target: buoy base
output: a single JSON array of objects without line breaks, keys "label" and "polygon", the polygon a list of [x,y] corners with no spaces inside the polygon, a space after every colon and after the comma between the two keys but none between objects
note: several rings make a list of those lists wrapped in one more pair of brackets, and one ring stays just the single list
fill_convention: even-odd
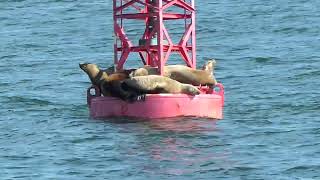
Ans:
[{"label": "buoy base", "polygon": [[[114,97],[102,97],[96,87],[92,87],[88,89],[88,102],[90,114],[91,118],[123,117],[128,117],[148,119],[169,118],[173,117],[186,116],[207,117],[205,118],[223,119],[224,90],[222,84],[218,84],[219,91],[211,90],[206,87],[201,87],[200,89],[203,93],[195,96],[191,96],[184,94],[147,94],[145,100],[138,101],[133,103],[126,102]],[[95,95],[90,94],[92,89],[95,89]]]}]

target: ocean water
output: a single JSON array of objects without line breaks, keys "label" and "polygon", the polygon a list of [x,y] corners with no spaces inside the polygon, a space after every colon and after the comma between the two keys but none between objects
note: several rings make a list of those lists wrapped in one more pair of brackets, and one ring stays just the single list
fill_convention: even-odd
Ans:
[{"label": "ocean water", "polygon": [[[320,2],[315,0],[286,0],[280,1],[246,0],[197,1],[197,57],[200,66],[209,57],[217,59],[216,78],[225,85],[225,97],[224,119],[220,121],[197,118],[180,118],[169,121],[135,122],[128,122],[124,119],[116,119],[94,120],[89,117],[86,102],[86,90],[90,85],[88,77],[77,67],[79,62],[92,62],[107,68],[112,62],[112,2],[107,0],[78,1],[74,0],[0,0],[0,115],[0,179],[176,179],[320,179],[320,102],[319,98],[320,76]],[[128,66],[137,65],[136,61],[130,61]]]}]

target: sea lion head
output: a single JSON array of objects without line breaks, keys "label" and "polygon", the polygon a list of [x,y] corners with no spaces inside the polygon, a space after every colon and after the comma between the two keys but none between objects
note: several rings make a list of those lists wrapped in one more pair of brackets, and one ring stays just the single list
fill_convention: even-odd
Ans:
[{"label": "sea lion head", "polygon": [[201,93],[201,91],[196,87],[192,85],[188,84],[182,84],[182,93],[183,93],[191,95],[197,95]]},{"label": "sea lion head", "polygon": [[203,66],[202,70],[204,70],[208,72],[213,75],[214,71],[214,68],[216,64],[216,60],[215,59],[211,59],[209,60],[208,60],[206,64]]},{"label": "sea lion head", "polygon": [[130,78],[138,76],[145,76],[149,74],[147,69],[145,68],[140,68],[135,70],[131,72],[130,72],[129,76]]},{"label": "sea lion head", "polygon": [[99,69],[99,68],[96,64],[86,63],[80,63],[79,66],[89,77],[92,83],[92,84],[97,85],[99,85],[100,79],[101,79],[103,75],[103,71]]},{"label": "sea lion head", "polygon": [[216,60],[215,59],[211,59],[209,60],[208,60],[206,64],[203,66],[202,70],[206,71],[209,75],[209,76],[212,80],[212,82],[208,84],[205,85],[213,85],[213,86],[217,84],[217,81],[214,74],[214,69],[216,64]]}]

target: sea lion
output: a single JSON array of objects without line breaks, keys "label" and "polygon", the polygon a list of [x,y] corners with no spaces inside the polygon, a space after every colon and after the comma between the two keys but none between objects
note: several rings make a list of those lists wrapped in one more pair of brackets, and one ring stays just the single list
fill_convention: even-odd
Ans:
[{"label": "sea lion", "polygon": [[[193,69],[187,66],[183,65],[172,65],[164,66],[164,72],[163,76],[168,77],[182,83],[196,85],[196,86],[203,85],[208,85],[212,86],[216,84],[217,84],[217,82],[214,76],[214,67],[216,63],[217,62],[214,59],[210,60],[205,64],[201,70],[197,69]],[[129,77],[143,76],[150,75],[154,75],[158,74],[157,67],[145,66],[141,68],[139,68],[131,73]]]},{"label": "sea lion", "polygon": [[90,79],[91,83],[96,86],[99,87],[104,97],[105,96],[118,96],[117,93],[121,93],[122,92],[118,90],[119,83],[125,79],[129,77],[129,74],[125,72],[118,72],[108,75],[107,71],[101,70],[96,64],[86,63],[82,63],[84,64],[79,64],[79,67],[87,74]]},{"label": "sea lion", "polygon": [[193,86],[189,84],[184,84],[169,78],[157,75],[139,76],[128,79],[128,73],[115,73],[108,76],[107,73],[99,69],[98,65],[85,63],[86,64],[79,64],[80,68],[88,75],[93,85],[98,86],[101,90],[103,96],[109,96],[118,97],[123,100],[131,102],[135,101],[139,99],[144,96],[148,93],[152,94],[161,93],[183,93],[191,95],[195,95],[200,94],[200,90]]},{"label": "sea lion", "polygon": [[139,76],[133,77],[129,79],[125,79],[122,84],[122,88],[125,89],[129,89],[133,90],[139,94],[151,94],[164,93],[179,94],[179,93],[191,95],[196,95],[200,94],[200,90],[194,86],[193,85],[181,83],[177,81],[170,78],[158,75],[148,75],[146,76]]},{"label": "sea lion", "polygon": [[92,84],[96,86],[100,86],[100,85],[102,81],[107,79],[108,76],[107,72],[104,71],[99,68],[96,64],[86,63],[80,63],[79,66],[88,76]]},{"label": "sea lion", "polygon": [[115,66],[111,66],[109,67],[108,68],[103,70],[105,72],[109,75],[116,73],[124,73],[129,74],[137,69],[132,68],[134,69],[126,69],[116,70]]}]

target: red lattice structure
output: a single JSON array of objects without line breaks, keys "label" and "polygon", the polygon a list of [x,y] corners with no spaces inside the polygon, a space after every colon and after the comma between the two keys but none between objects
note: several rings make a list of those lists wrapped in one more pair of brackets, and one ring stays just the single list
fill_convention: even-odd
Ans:
[{"label": "red lattice structure", "polygon": [[[196,43],[195,20],[195,11],[194,0],[113,0],[113,11],[115,40],[114,45],[114,62],[115,66],[118,70],[122,69],[132,53],[138,53],[143,64],[158,67],[159,74],[163,75],[163,68],[172,53],[180,54],[182,61],[189,67],[196,68]],[[144,100],[140,100],[133,103],[123,101],[116,97],[102,96],[99,87],[90,87],[87,92],[87,99],[91,117],[96,118],[119,117],[132,117],[136,118],[149,119],[168,118],[182,116],[191,116],[212,118],[219,119],[223,119],[224,89],[222,84],[218,83],[214,88],[203,86],[198,87],[201,92],[199,95],[192,96],[185,94],[147,94]],[[172,26],[165,26],[169,24],[168,20],[173,24],[174,32],[171,31]],[[176,28],[181,25],[182,30],[178,32]],[[127,21],[134,21],[130,29],[130,25]],[[135,24],[137,29],[131,30]],[[140,35],[136,31],[141,29]],[[131,38],[130,33],[134,32]],[[140,21],[141,25],[136,21]],[[94,91],[93,95],[90,91]]]},{"label": "red lattice structure", "polygon": [[[114,49],[114,62],[117,69],[122,69],[128,58],[129,54],[134,52],[139,54],[143,64],[158,67],[159,74],[163,75],[163,67],[169,59],[171,53],[175,52],[180,54],[187,66],[194,68],[196,68],[196,43],[195,20],[195,9],[194,0],[113,0],[113,7],[114,29],[115,36]],[[138,20],[143,21],[145,25],[145,29],[143,34],[140,38],[138,44],[134,44],[132,40],[128,38],[125,27],[127,19],[134,20]],[[177,20],[184,20],[184,33],[181,34],[181,38],[178,43],[174,43],[165,25],[167,21],[174,21]],[[180,10],[176,12],[175,10]]]}]

